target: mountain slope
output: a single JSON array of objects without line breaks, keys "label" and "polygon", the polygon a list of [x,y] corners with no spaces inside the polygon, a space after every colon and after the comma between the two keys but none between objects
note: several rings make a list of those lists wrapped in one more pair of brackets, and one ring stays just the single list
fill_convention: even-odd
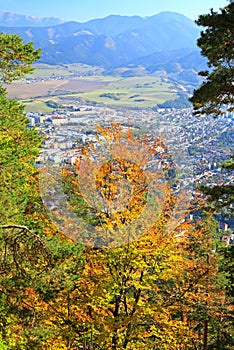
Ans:
[{"label": "mountain slope", "polygon": [[[33,41],[36,47],[42,47],[42,55],[41,62],[53,64],[74,63],[86,63],[92,65],[100,65],[106,68],[117,67],[121,66],[138,59],[142,59],[145,66],[144,60],[149,60],[149,55],[157,53],[158,57],[165,51],[170,52],[183,49],[191,49],[185,53],[191,53],[196,47],[196,41],[199,35],[199,30],[193,21],[180,14],[172,12],[163,12],[150,17],[143,18],[138,16],[118,16],[114,15],[99,19],[92,20],[85,23],[73,22],[68,22],[47,27],[1,27],[0,31],[20,34],[25,41]],[[181,58],[181,55],[176,55],[176,59]],[[172,55],[169,60],[174,60]],[[164,54],[162,54],[161,61]]]},{"label": "mountain slope", "polygon": [[41,27],[52,26],[63,22],[62,20],[57,18],[51,17],[46,17],[42,18],[34,16],[28,16],[0,10],[0,26],[13,27],[23,27],[27,26],[36,27]]}]

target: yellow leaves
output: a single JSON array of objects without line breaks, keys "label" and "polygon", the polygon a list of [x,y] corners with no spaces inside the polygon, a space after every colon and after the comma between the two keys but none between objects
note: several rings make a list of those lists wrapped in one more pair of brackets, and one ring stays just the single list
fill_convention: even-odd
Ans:
[{"label": "yellow leaves", "polygon": [[151,327],[151,334],[156,337],[157,341],[156,340],[155,345],[160,344],[160,349],[171,350],[187,350],[190,343],[191,345],[192,333],[187,325],[181,321],[175,320],[171,320],[166,317],[164,319],[157,317],[155,321],[157,321]]},{"label": "yellow leaves", "polygon": [[47,341],[47,343],[44,348],[44,350],[68,350],[68,348],[66,344],[65,345],[61,338],[62,337],[58,337],[58,339],[54,339],[51,341]]},{"label": "yellow leaves", "polygon": [[[118,124],[112,123],[110,127],[96,127],[99,135],[95,135],[99,145],[91,143],[83,148],[81,158],[77,161],[74,180],[74,194],[82,196],[87,205],[99,221],[95,228],[88,226],[88,233],[89,237],[95,241],[95,237],[101,236],[102,246],[112,247],[116,245],[126,244],[136,239],[150,230],[157,222],[162,214],[167,212],[169,220],[165,221],[165,226],[170,222],[169,230],[173,229],[182,213],[176,216],[174,215],[181,205],[181,200],[177,201],[173,198],[169,183],[164,180],[166,166],[160,170],[152,171],[151,164],[157,167],[158,159],[169,165],[169,155],[161,140],[146,135],[140,139],[134,138],[130,127],[126,131]],[[82,221],[80,230],[84,230],[82,226],[87,227]]]},{"label": "yellow leaves", "polygon": [[[92,317],[87,319],[87,324],[92,323],[99,331],[96,336],[103,349],[111,348],[112,340],[115,336],[117,344],[115,349],[123,349],[123,343],[127,341],[127,349],[150,349],[156,346],[166,350],[189,349],[194,335],[194,331],[187,319],[198,303],[206,302],[211,305],[214,294],[207,292],[206,260],[202,256],[197,260],[193,260],[186,250],[189,243],[188,236],[193,234],[196,241],[196,234],[200,235],[201,231],[196,232],[191,224],[185,222],[178,228],[187,233],[183,236],[177,237],[178,232],[167,234],[156,227],[137,241],[125,246],[102,250],[87,250],[87,261],[82,281],[83,293],[89,306],[92,310]],[[183,317],[174,317],[183,311]],[[110,335],[105,337],[105,347],[103,341],[104,333]],[[130,326],[131,331],[127,332]],[[143,326],[144,322],[147,326]]]},{"label": "yellow leaves", "polygon": [[[177,197],[172,191],[169,181],[163,181],[167,168],[154,172],[147,168],[147,164],[155,154],[163,160],[168,160],[167,150],[160,140],[148,138],[141,140],[134,140],[131,131],[123,132],[118,124],[109,128],[98,128],[99,148],[91,143],[83,149],[82,157],[78,159],[74,168],[61,170],[64,187],[68,184],[74,191],[74,196],[77,200],[75,205],[78,213],[91,207],[91,214],[101,219],[88,227],[87,241],[83,240],[88,246],[82,255],[85,260],[76,289],[70,289],[70,285],[63,281],[65,291],[56,297],[56,312],[67,317],[74,322],[81,335],[87,337],[87,343],[91,333],[97,347],[104,350],[115,349],[149,349],[158,348],[168,350],[188,350],[191,344],[193,330],[188,320],[191,314],[196,314],[196,307],[207,302],[211,304],[213,293],[206,288],[211,287],[207,276],[215,274],[215,268],[207,265],[206,258],[196,247],[202,240],[206,248],[210,246],[203,227],[195,230],[191,223],[184,222],[178,227],[178,218],[187,213],[183,205],[184,193]],[[74,237],[78,230],[87,229],[86,215],[83,225],[74,226]],[[67,228],[71,223],[70,217],[65,217],[64,224]],[[49,327],[56,314],[47,319]],[[60,265],[64,272],[69,273],[66,265]],[[68,287],[70,292],[67,296],[65,292]],[[46,234],[51,235],[48,228]],[[107,150],[108,157],[103,153]],[[95,242],[94,237],[100,239]],[[49,313],[49,306],[45,313]]]},{"label": "yellow leaves", "polygon": [[[110,127],[97,127],[98,134],[96,137],[98,142],[92,142],[83,147],[82,154],[77,160],[75,165],[63,170],[52,168],[45,172],[45,182],[42,175],[41,189],[51,217],[57,224],[60,230],[76,241],[81,242],[92,247],[112,247],[127,244],[146,234],[154,232],[156,226],[163,231],[167,226],[168,232],[173,231],[184,213],[184,207],[181,203],[186,201],[184,194],[177,198],[172,192],[170,178],[167,171],[171,163],[171,158],[162,141],[152,136],[147,135],[140,138],[133,137],[131,128],[126,129],[118,124],[111,123]],[[55,205],[49,205],[54,199]]]}]

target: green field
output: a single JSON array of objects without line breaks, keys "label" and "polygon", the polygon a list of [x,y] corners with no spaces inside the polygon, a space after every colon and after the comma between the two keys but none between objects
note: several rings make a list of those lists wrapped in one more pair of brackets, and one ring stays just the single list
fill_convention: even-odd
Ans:
[{"label": "green field", "polygon": [[[80,97],[91,102],[102,103],[100,104],[115,106],[142,107],[153,107],[162,102],[176,98],[178,90],[170,83],[164,81],[160,78],[147,76],[126,78],[108,77],[104,77],[95,77],[96,81],[98,79],[101,81],[109,82],[104,88],[89,92],[73,94],[73,96]],[[94,78],[93,76],[88,79]]]},{"label": "green field", "polygon": [[48,107],[43,100],[24,100],[22,101],[25,106],[25,110],[27,114],[29,112],[40,113],[45,113],[52,112],[53,110],[53,108]]},{"label": "green field", "polygon": [[[67,98],[72,104],[72,98],[81,98],[88,103],[102,105],[117,107],[125,106],[131,108],[150,108],[155,107],[158,103],[162,103],[168,100],[172,100],[178,97],[178,92],[180,88],[163,77],[157,77],[146,75],[142,75],[143,71],[138,71],[139,75],[132,77],[122,77],[123,70],[114,70],[112,75],[102,75],[102,69],[99,67],[91,67],[86,65],[80,64],[57,66],[53,66],[42,64],[37,64],[33,77],[42,78],[42,80],[28,84],[12,86],[13,96],[25,101],[26,105],[26,111],[39,112],[46,112],[51,110],[45,105],[43,101],[49,98],[59,101],[59,95],[63,96],[63,102]],[[61,81],[61,77],[67,78]],[[30,103],[25,100],[30,99]]]}]

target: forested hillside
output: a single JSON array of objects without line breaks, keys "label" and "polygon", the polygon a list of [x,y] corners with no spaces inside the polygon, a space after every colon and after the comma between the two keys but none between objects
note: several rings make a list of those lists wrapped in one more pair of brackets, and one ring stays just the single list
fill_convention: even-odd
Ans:
[{"label": "forested hillside", "polygon": [[[214,215],[219,210],[231,208],[233,197],[233,184],[218,184],[203,193],[198,186],[194,189],[192,199],[176,169],[176,164],[165,138],[149,133],[145,125],[140,129],[138,118],[135,126],[126,119],[124,123],[108,122],[108,108],[103,119],[96,115],[90,116],[98,121],[90,138],[84,132],[73,146],[74,156],[69,163],[65,158],[56,165],[49,161],[42,166],[37,160],[49,135],[31,124],[20,101],[7,98],[7,85],[33,72],[32,64],[48,53],[39,50],[31,41],[26,43],[18,34],[0,33],[0,254],[0,350],[123,350],[232,350],[234,346],[234,245],[221,242]],[[215,117],[233,114],[233,83],[234,3],[232,2],[218,13],[213,12],[199,17],[197,23],[204,28],[198,42],[203,54],[208,60],[209,71],[201,73],[206,78],[190,99],[196,115],[209,114]],[[182,65],[186,65],[183,57],[187,56],[194,67],[193,52],[186,49],[181,56],[181,50],[175,50]],[[232,159],[223,165],[229,172],[234,168]],[[110,18],[102,23],[104,32],[107,25],[118,18]],[[163,56],[169,61],[175,53],[169,50]],[[157,18],[148,18],[154,24],[166,15],[162,14]],[[62,42],[53,47],[70,50],[70,46],[64,46]],[[154,60],[158,66],[157,55],[148,56],[149,63]],[[80,34],[76,32],[69,43],[75,43]],[[124,32],[123,36],[127,42],[133,32]],[[55,126],[48,120],[50,133],[54,134]],[[179,25],[179,33],[186,32],[185,27]],[[137,17],[131,23],[141,23],[142,19]],[[85,108],[85,117],[89,116],[88,104]],[[180,103],[184,97],[182,93],[176,102]],[[91,21],[89,30],[98,24]],[[178,161],[182,155],[182,147],[177,156]],[[139,28],[136,38],[143,35]],[[57,110],[57,122],[62,119]],[[134,110],[136,116],[144,111]],[[152,36],[146,45],[151,45]],[[86,33],[87,38],[94,35]]]}]

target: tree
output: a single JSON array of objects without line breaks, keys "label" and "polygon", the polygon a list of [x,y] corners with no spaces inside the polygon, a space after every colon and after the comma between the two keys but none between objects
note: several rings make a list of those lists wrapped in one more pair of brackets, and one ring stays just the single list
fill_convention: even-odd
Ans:
[{"label": "tree", "polygon": [[[1,332],[3,339],[10,330],[8,326],[14,318],[12,310],[14,309],[13,305],[19,305],[23,298],[22,290],[28,287],[24,284],[29,281],[28,270],[40,262],[42,267],[45,263],[46,249],[46,244],[40,236],[44,228],[43,220],[40,216],[43,211],[40,204],[36,178],[37,170],[33,165],[39,153],[39,149],[42,139],[36,130],[28,128],[29,121],[24,112],[24,106],[17,101],[8,99],[6,89],[0,84],[0,222],[1,278],[0,282],[1,296]],[[24,74],[32,71],[31,63],[39,57],[41,50],[34,50],[32,43],[24,44],[21,38],[16,35],[11,35],[0,33],[0,73],[1,81],[9,83],[16,79],[24,76]],[[36,229],[37,233],[29,228]]]},{"label": "tree", "polygon": [[32,196],[35,199],[37,193],[36,188],[36,177],[37,169],[32,165],[39,154],[39,149],[42,139],[36,130],[28,128],[29,120],[23,113],[23,106],[15,100],[9,100],[6,96],[6,91],[2,91],[0,98],[0,170],[0,220],[1,224],[18,224],[25,225],[27,220],[29,212],[32,211],[32,201]]},{"label": "tree", "polygon": [[8,34],[0,33],[0,80],[7,83],[10,83],[14,80],[24,77],[24,75],[33,71],[31,64],[35,61],[40,58],[40,49],[35,50],[31,41],[25,44],[20,36],[14,34],[12,35]]},{"label": "tree", "polygon": [[[201,86],[195,91],[191,99],[194,107],[194,114],[198,116],[202,114],[208,114],[215,118],[223,114],[233,114],[234,108],[234,27],[234,4],[231,0],[229,4],[218,12],[211,10],[210,14],[200,15],[196,23],[206,29],[201,32],[201,36],[198,40],[198,45],[201,49],[201,53],[208,58],[208,63],[209,71],[199,73],[206,78]],[[219,271],[221,287],[225,290],[224,301],[219,307],[220,312],[217,318],[214,318],[213,331],[213,341],[210,345],[212,349],[229,349],[233,348],[234,339],[233,330],[233,312],[234,306],[230,291],[233,285],[232,274],[233,267],[232,260],[232,256],[233,250],[231,246],[226,248],[218,249],[217,252],[220,257]],[[212,203],[213,210],[225,208],[231,216],[233,211],[232,207],[234,198],[234,185],[231,181],[222,185],[216,185],[210,188],[204,186],[201,188],[204,194],[207,195],[208,203]],[[228,171],[233,171],[234,167],[233,157],[222,166]]]},{"label": "tree", "polygon": [[[202,84],[194,93],[190,100],[193,104],[195,115],[207,114],[217,118],[220,114],[233,113],[234,109],[234,29],[234,4],[232,0],[229,5],[220,10],[222,12],[214,12],[212,9],[210,14],[201,15],[196,22],[199,25],[206,28],[202,33],[198,41],[198,45],[201,49],[201,53],[208,58],[208,63],[209,71],[200,72],[200,75],[204,76],[205,80]],[[202,190],[208,197],[209,202],[213,202],[216,207],[223,207],[228,206],[233,203],[234,197],[234,184],[230,182],[221,186],[217,185],[212,188],[203,187]],[[234,168],[234,163],[232,158],[222,166],[231,172]]]},{"label": "tree", "polygon": [[[66,190],[72,209],[83,207],[81,197],[89,203],[80,214],[90,222],[89,213],[100,216],[103,220],[92,220],[93,229],[102,228],[102,244],[91,235],[87,238],[94,241],[84,252],[85,262],[76,296],[77,309],[84,326],[80,346],[103,350],[138,349],[163,349],[167,350],[207,348],[210,343],[210,334],[211,320],[218,317],[216,310],[223,300],[223,295],[217,282],[217,257],[211,253],[213,246],[213,222],[207,219],[207,225],[203,224],[194,226],[186,221],[175,228],[170,222],[178,200],[169,186],[173,181],[168,174],[169,156],[163,143],[150,137],[142,137],[134,141],[132,133],[121,130],[121,125],[113,125],[108,128],[98,128],[102,138],[97,134],[97,139],[103,148],[91,144],[84,149],[83,156],[70,171],[71,177]],[[147,210],[146,215],[142,215],[138,225],[133,224],[143,211],[148,199],[149,180],[157,182],[157,190],[149,197],[157,206]],[[151,155],[157,156],[154,165],[163,160],[162,173],[145,176],[148,161],[152,161]],[[123,192],[125,201],[120,208],[118,200]],[[104,148],[108,150],[108,160],[102,157]],[[127,182],[131,184],[132,190],[126,192]],[[99,158],[102,165],[94,164]],[[74,193],[78,195],[78,200],[74,201]],[[69,175],[69,171],[64,178],[65,183]],[[136,233],[137,226],[141,227],[140,232]],[[163,176],[166,181],[163,185]]]},{"label": "tree", "polygon": [[206,114],[216,116],[227,112],[225,111],[233,112],[234,96],[234,86],[233,84],[234,76],[234,4],[232,1],[229,5],[221,9],[221,13],[211,10],[211,14],[200,15],[196,22],[198,25],[206,28],[206,30],[201,32],[201,35],[197,43],[201,50],[202,55],[208,58],[208,63],[209,71],[200,72],[200,75],[204,76],[205,80],[201,86],[195,91],[191,99],[194,107],[194,111],[195,115]]},{"label": "tree", "polygon": [[[77,286],[79,279],[78,266],[82,267],[80,255],[82,250],[80,246],[54,235],[57,231],[48,218],[41,201],[38,180],[38,170],[34,164],[36,159],[39,154],[42,138],[36,129],[29,127],[29,121],[24,112],[24,106],[18,101],[7,98],[7,90],[0,84],[0,255],[0,349],[45,349],[46,344],[50,343],[50,349],[60,349],[60,339],[64,340],[63,348],[74,338],[68,310],[70,306],[69,297]],[[9,83],[22,77],[33,70],[31,65],[40,55],[40,50],[34,50],[32,43],[24,44],[20,36],[1,33],[0,38],[0,80]]]},{"label": "tree", "polygon": [[[8,224],[8,223],[25,224],[25,216],[21,214],[25,214],[25,210],[29,210],[29,199],[36,190],[29,187],[35,185],[35,179],[36,168],[32,165],[39,154],[39,147],[42,141],[35,129],[28,129],[29,121],[24,112],[24,106],[15,100],[9,100],[6,96],[7,90],[0,84],[0,104],[1,108],[0,113],[0,187],[1,200],[0,211],[0,219],[1,223]],[[40,50],[35,50],[32,42],[24,44],[20,36],[0,33],[0,81],[9,83],[24,76],[25,74],[33,71],[31,64],[40,57]]]},{"label": "tree", "polygon": [[[219,296],[215,287],[216,277],[216,256],[207,257],[212,245],[212,241],[207,231],[202,228],[194,230],[192,226],[186,223],[181,226],[178,231],[169,233],[164,230],[165,217],[153,229],[138,240],[122,247],[106,250],[87,251],[85,268],[82,278],[80,301],[85,324],[87,328],[86,335],[88,343],[93,345],[95,349],[164,349],[169,350],[201,348],[203,342],[204,324],[211,311],[219,302]],[[179,236],[179,230],[183,232],[183,236]],[[209,303],[209,309],[205,308]]]}]

